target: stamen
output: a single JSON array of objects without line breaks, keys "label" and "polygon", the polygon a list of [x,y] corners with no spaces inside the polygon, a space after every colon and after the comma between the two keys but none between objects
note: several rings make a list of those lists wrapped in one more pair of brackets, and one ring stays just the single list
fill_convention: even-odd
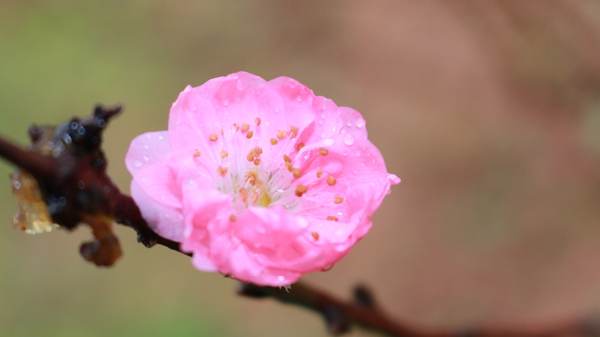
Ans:
[{"label": "stamen", "polygon": [[316,174],[317,178],[319,178],[323,175],[323,171],[322,170],[318,170]]},{"label": "stamen", "polygon": [[305,145],[304,143],[298,143],[296,146],[296,150],[299,152]]},{"label": "stamen", "polygon": [[335,197],[334,199],[334,203],[337,204],[341,204],[344,200],[344,198],[340,197]]},{"label": "stamen", "polygon": [[293,168],[293,177],[295,178],[299,178],[301,176],[301,172],[300,169],[296,168]]},{"label": "stamen", "polygon": [[252,138],[253,134],[253,131],[249,131],[246,135],[247,140],[248,139]]},{"label": "stamen", "polygon": [[332,176],[329,176],[327,179],[327,184],[330,186],[332,186],[336,184],[336,178]]},{"label": "stamen", "polygon": [[247,202],[248,198],[248,192],[246,188],[240,188],[239,190],[239,194],[240,198],[244,203]]},{"label": "stamen", "polygon": [[320,154],[322,155],[326,155],[328,154],[328,150],[324,148],[320,148],[319,151]]},{"label": "stamen", "polygon": [[298,127],[292,126],[291,125],[290,132],[290,138],[295,138],[297,135],[299,130]]},{"label": "stamen", "polygon": [[290,163],[291,162],[291,158],[289,156],[285,155],[283,155],[284,160],[286,163]]},{"label": "stamen", "polygon": [[200,157],[201,155],[200,151],[197,149],[195,149],[195,151],[193,155],[195,157]]},{"label": "stamen", "polygon": [[274,138],[271,138],[270,141],[271,144],[274,145],[278,144],[278,140]]},{"label": "stamen", "polygon": [[250,153],[247,155],[247,159],[250,163],[251,162],[253,161],[255,157],[254,156],[252,153]]},{"label": "stamen", "polygon": [[235,132],[239,131],[240,127],[237,123],[235,123],[233,124],[235,131]]},{"label": "stamen", "polygon": [[295,194],[296,196],[300,197],[305,193],[307,192],[307,187],[304,185],[299,185],[296,187]]},{"label": "stamen", "polygon": [[258,116],[255,120],[255,125],[258,126],[261,124],[261,120]]},{"label": "stamen", "polygon": [[327,219],[328,220],[337,222],[338,220],[338,218],[334,216],[327,216],[326,220]]},{"label": "stamen", "polygon": [[311,233],[312,237],[316,240],[314,241],[318,241],[320,236],[319,237],[319,233],[315,232],[313,232]]},{"label": "stamen", "polygon": [[215,133],[210,133],[209,138],[210,141],[217,141],[218,139],[218,135]]},{"label": "stamen", "polygon": [[232,223],[233,222],[237,220],[237,216],[233,214],[231,215],[230,215],[229,219]]},{"label": "stamen", "polygon": [[219,175],[219,176],[223,177],[227,174],[228,170],[228,168],[226,167],[218,166],[217,168],[217,172]]},{"label": "stamen", "polygon": [[256,191],[252,191],[250,195],[250,203],[254,204],[258,201],[259,197],[258,193]]},{"label": "stamen", "polygon": [[294,167],[290,164],[292,163],[286,162],[285,164],[287,169],[288,169],[289,172],[293,172]]},{"label": "stamen", "polygon": [[255,158],[253,162],[255,166],[259,166],[261,161],[260,160],[259,158]]},{"label": "stamen", "polygon": [[254,171],[249,171],[246,176],[246,181],[252,185],[256,185],[256,182],[258,178],[257,173]]},{"label": "stamen", "polygon": [[242,132],[245,132],[249,130],[250,126],[249,124],[245,123],[243,123],[241,128]]},{"label": "stamen", "polygon": [[228,152],[224,150],[223,149],[220,153],[220,155],[223,159],[227,157],[228,156]]},{"label": "stamen", "polygon": [[286,134],[286,131],[280,130],[277,133],[277,138],[282,139],[286,136],[287,132]]}]

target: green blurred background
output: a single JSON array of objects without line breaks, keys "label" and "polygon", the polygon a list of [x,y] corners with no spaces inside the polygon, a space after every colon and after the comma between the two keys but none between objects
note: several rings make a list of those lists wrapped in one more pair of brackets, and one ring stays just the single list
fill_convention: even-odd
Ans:
[{"label": "green blurred background", "polygon": [[[373,218],[374,230],[329,272],[309,275],[304,279],[345,297],[358,281],[374,288],[384,308],[406,321],[425,327],[484,326],[539,329],[599,314],[600,309],[600,7],[596,1],[403,1],[397,0],[295,1],[291,0],[221,1],[110,0],[101,2],[66,0],[0,0],[0,133],[25,145],[29,124],[57,124],[75,115],[87,115],[95,103],[123,103],[126,111],[107,129],[104,147],[110,161],[109,172],[123,191],[128,191],[130,178],[123,161],[130,141],[139,133],[165,129],[171,104],[186,85],[199,85],[211,78],[242,70],[270,79],[282,75],[293,77],[323,96],[363,112],[372,141],[381,149],[390,171],[403,179]],[[0,200],[0,302],[0,336],[326,336],[319,316],[269,301],[248,300],[234,295],[235,283],[218,275],[195,271],[187,258],[161,247],[147,249],[137,243],[132,230],[116,228],[126,253],[113,269],[99,269],[83,261],[78,252],[79,243],[91,236],[87,229],[32,236],[13,230],[9,225],[17,209],[7,176],[14,168],[1,161],[0,177],[6,176]],[[357,330],[355,336],[371,335]]]}]

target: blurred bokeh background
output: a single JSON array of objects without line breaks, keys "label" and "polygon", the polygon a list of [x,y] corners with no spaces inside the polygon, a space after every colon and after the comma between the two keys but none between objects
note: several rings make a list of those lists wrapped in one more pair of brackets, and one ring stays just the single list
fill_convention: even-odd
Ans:
[{"label": "blurred bokeh background", "polygon": [[[166,129],[169,108],[182,88],[243,69],[269,79],[283,75],[293,77],[339,105],[354,107],[364,115],[372,142],[381,149],[390,171],[403,178],[375,215],[372,232],[329,272],[307,275],[304,279],[346,298],[354,284],[361,282],[374,288],[382,306],[395,316],[424,327],[449,328],[480,326],[541,329],[600,314],[600,4],[596,1],[493,1],[309,0],[212,1],[120,0],[92,1],[60,0],[0,0],[0,133],[25,145],[29,124],[57,124],[75,115],[87,115],[95,103],[125,103],[126,112],[108,127],[104,147],[110,162],[109,172],[122,189],[128,192],[130,179],[123,162],[130,141],[139,133]],[[326,336],[321,319],[312,313],[268,301],[253,301],[234,295],[235,282],[218,275],[197,272],[186,258],[161,247],[147,249],[137,243],[132,230],[117,228],[126,255],[115,267],[101,270],[83,261],[78,252],[79,243],[90,236],[88,229],[32,236],[13,230],[9,224],[17,209],[7,176],[14,168],[0,161],[0,177],[5,177],[0,193],[0,305],[0,336]],[[356,330],[354,336],[371,336],[368,332]]]}]

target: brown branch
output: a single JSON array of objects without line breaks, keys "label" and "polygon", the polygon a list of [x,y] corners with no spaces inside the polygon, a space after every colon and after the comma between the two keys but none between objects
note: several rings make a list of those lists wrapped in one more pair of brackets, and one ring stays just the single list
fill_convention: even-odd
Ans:
[{"label": "brown branch", "polygon": [[[32,126],[29,131],[32,142],[30,149],[24,149],[0,136],[0,156],[31,174],[37,182],[41,196],[53,221],[60,226],[70,230],[76,227],[82,222],[90,226],[95,237],[93,241],[81,244],[81,252],[85,259],[99,266],[110,266],[121,256],[121,250],[118,240],[111,230],[112,219],[137,231],[138,241],[148,247],[159,244],[181,253],[179,243],[165,239],[154,232],[144,220],[138,207],[132,198],[123,194],[106,174],[106,160],[100,148],[101,134],[109,119],[121,112],[121,107],[105,108],[98,105],[92,115],[82,119],[74,118],[56,127],[42,127]],[[581,325],[571,326],[547,332],[533,332],[472,330],[454,333],[442,331],[424,331],[389,317],[377,306],[371,293],[363,286],[355,288],[353,301],[343,301],[311,286],[298,282],[293,285],[291,290],[242,283],[237,291],[241,295],[253,298],[271,298],[284,303],[300,306],[318,313],[325,318],[329,331],[333,334],[340,334],[348,331],[351,325],[357,325],[392,336],[421,337],[444,337],[466,335],[490,337],[519,337],[524,336],[547,337],[569,332],[580,332]],[[15,175],[22,178],[29,175]]]}]

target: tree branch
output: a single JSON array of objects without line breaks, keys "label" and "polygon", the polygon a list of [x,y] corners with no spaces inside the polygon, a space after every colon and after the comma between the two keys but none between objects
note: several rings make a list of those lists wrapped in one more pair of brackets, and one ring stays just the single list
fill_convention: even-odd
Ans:
[{"label": "tree branch", "polygon": [[[178,243],[164,238],[155,233],[144,220],[138,207],[132,198],[123,194],[106,174],[106,159],[100,147],[102,132],[110,119],[120,113],[121,105],[110,108],[97,106],[92,115],[82,119],[74,118],[58,126],[30,127],[29,133],[32,143],[29,149],[25,149],[0,136],[0,156],[30,174],[36,181],[40,195],[53,222],[71,231],[82,222],[91,227],[95,240],[81,244],[81,252],[85,259],[99,266],[110,266],[121,256],[121,250],[118,240],[111,230],[112,220],[133,229],[138,233],[138,241],[148,247],[159,244],[181,253]],[[343,301],[311,286],[299,282],[294,284],[291,290],[242,283],[238,289],[238,294],[253,298],[271,298],[284,303],[300,306],[321,314],[326,321],[330,334],[346,333],[353,324],[392,336],[419,337],[449,337],[455,335],[474,335],[488,337],[519,337],[524,336],[547,337],[569,332],[580,332],[581,325],[575,325],[547,332],[530,333],[514,331],[495,331],[475,330],[459,333],[421,330],[389,317],[377,306],[373,297],[366,287],[360,286],[355,288],[353,301]],[[15,179],[28,179],[26,174],[17,174]],[[28,199],[31,193],[22,198],[34,202],[42,202]]]}]

